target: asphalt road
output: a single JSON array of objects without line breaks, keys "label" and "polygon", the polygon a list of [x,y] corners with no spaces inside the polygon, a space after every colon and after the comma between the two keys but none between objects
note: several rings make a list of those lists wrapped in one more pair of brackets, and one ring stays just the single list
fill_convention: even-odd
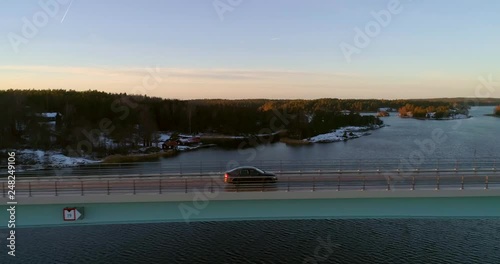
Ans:
[{"label": "asphalt road", "polygon": [[[495,171],[471,171],[459,172],[451,170],[436,172],[431,171],[408,174],[386,174],[375,172],[351,173],[328,172],[309,172],[301,173],[291,172],[278,174],[278,183],[266,183],[258,182],[254,183],[228,184],[224,183],[222,175],[210,175],[183,177],[160,175],[142,175],[114,176],[110,175],[103,177],[42,177],[29,179],[25,178],[18,178],[14,188],[16,196],[45,196],[92,195],[101,194],[108,195],[119,194],[160,193],[231,192],[268,191],[319,191],[374,190],[399,189],[412,190],[437,189],[450,190],[486,188],[495,189],[500,188],[500,174]],[[2,181],[3,196],[11,194],[7,181]]]},{"label": "asphalt road", "polygon": [[[245,161],[218,161],[204,162],[200,161],[182,162],[152,162],[120,164],[104,164],[100,163],[68,168],[55,168],[40,170],[30,170],[29,168],[21,167],[16,168],[17,175],[21,177],[50,177],[54,176],[67,177],[92,176],[107,176],[111,175],[122,176],[147,175],[174,175],[179,176],[202,175],[218,175],[232,168],[245,165],[256,166],[264,170],[277,173],[284,172],[309,172],[314,171],[333,172],[342,171],[346,173],[352,172],[356,173],[359,171],[369,173],[379,171],[387,174],[399,171],[405,174],[418,170],[422,172],[436,170],[443,171],[448,170],[471,171],[475,169],[479,171],[496,169],[500,163],[499,159],[461,160],[439,160],[427,161],[421,164],[413,164],[405,160],[393,159],[382,159],[378,160],[265,160],[249,162]],[[0,167],[0,170],[8,171],[5,167]]]}]

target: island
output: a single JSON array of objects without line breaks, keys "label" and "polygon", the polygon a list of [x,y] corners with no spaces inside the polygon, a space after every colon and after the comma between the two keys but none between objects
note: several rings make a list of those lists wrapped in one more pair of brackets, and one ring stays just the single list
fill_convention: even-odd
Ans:
[{"label": "island", "polygon": [[411,104],[407,104],[399,109],[399,116],[402,118],[429,119],[440,120],[444,120],[463,119],[470,118],[469,111],[470,107],[464,104],[456,104],[438,105],[420,106],[416,106]]}]

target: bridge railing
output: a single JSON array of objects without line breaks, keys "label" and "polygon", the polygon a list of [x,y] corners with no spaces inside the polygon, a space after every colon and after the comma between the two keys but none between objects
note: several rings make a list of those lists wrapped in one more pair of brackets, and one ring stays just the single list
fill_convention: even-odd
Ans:
[{"label": "bridge railing", "polygon": [[[108,164],[100,163],[68,168],[53,168],[41,170],[30,170],[22,167],[23,171],[16,170],[19,177],[32,178],[52,176],[63,177],[79,177],[84,176],[89,177],[96,176],[100,177],[111,176],[129,176],[133,177],[143,175],[191,176],[196,175],[220,175],[233,167],[245,165],[256,166],[264,170],[277,173],[286,172],[319,171],[330,171],[347,172],[351,171],[368,172],[377,171],[387,174],[392,174],[396,173],[405,175],[432,170],[439,171],[448,171],[452,170],[463,171],[478,171],[497,170],[500,163],[500,158],[479,158],[471,160],[444,159],[430,160],[423,162],[413,162],[403,159],[385,159],[357,160],[353,159],[331,160],[276,160],[236,161],[201,161],[179,162],[152,162]],[[6,167],[2,167],[3,171],[7,171]]]},{"label": "bridge railing", "polygon": [[[479,175],[479,176],[498,172],[496,168],[490,168],[480,169],[472,168],[456,170],[458,169],[447,169],[443,168],[438,170],[434,169],[417,169],[405,171],[397,169],[391,170],[382,170],[378,169],[374,170],[362,170],[358,169],[350,170],[338,170],[326,168],[327,169],[306,170],[281,171],[274,173],[281,176],[292,175],[301,175],[305,176],[310,175],[369,175],[367,176],[376,175],[387,178],[389,177],[396,179],[414,176],[418,177],[426,174],[455,175],[455,176],[467,174],[468,175]],[[106,173],[94,175],[82,175],[60,176],[22,176],[17,178],[17,180],[42,181],[62,181],[76,179],[80,180],[107,179],[143,179],[161,177],[167,178],[188,177],[200,177],[223,176],[225,172],[204,172],[206,173],[195,172],[179,174],[177,173],[156,173],[152,172],[148,173],[128,174],[122,174],[116,171],[113,173]]]},{"label": "bridge railing", "polygon": [[238,184],[225,183],[223,177],[219,175],[178,176],[154,175],[135,177],[110,176],[97,178],[93,177],[47,178],[32,179],[20,178],[16,181],[15,185],[12,189],[6,180],[1,180],[2,196],[6,198],[13,194],[17,197],[55,196],[136,194],[145,193],[152,194],[191,193],[195,194],[201,192],[215,194],[221,192],[253,192],[284,191],[288,192],[313,191],[336,191],[357,190],[361,191],[384,190],[390,191],[395,190],[458,190],[476,189],[481,190],[500,189],[500,175],[496,170],[452,171],[445,172],[428,171],[424,172],[420,171],[418,175],[406,175],[398,177],[373,172],[369,173],[360,173],[356,171],[343,172],[335,171],[282,172],[278,174],[276,183],[264,182],[254,182]]}]

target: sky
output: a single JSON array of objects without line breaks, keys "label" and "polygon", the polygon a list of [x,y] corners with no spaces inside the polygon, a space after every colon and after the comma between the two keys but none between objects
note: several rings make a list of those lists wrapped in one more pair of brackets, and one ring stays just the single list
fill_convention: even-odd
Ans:
[{"label": "sky", "polygon": [[221,98],[231,99],[242,98],[303,99],[326,98],[367,98],[390,99],[451,97],[500,97],[500,15],[500,1],[430,0],[317,0],[313,1],[283,0],[135,0],[110,1],[87,0],[3,0],[0,5],[0,89],[44,89],[97,90],[115,93],[141,94],[178,99]]}]

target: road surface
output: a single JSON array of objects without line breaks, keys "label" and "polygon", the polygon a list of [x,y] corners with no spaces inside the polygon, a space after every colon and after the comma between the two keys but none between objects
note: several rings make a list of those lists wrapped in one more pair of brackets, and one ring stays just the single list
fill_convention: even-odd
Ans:
[{"label": "road surface", "polygon": [[[223,182],[223,175],[211,174],[196,176],[182,176],[153,174],[145,175],[117,175],[70,177],[45,177],[23,178],[18,177],[14,188],[16,196],[45,196],[90,195],[99,194],[112,195],[116,194],[161,193],[193,193],[198,191],[209,192],[292,191],[314,191],[375,190],[433,190],[437,189],[448,190],[473,189],[491,189],[500,188],[500,174],[496,171],[487,170],[475,171],[461,171],[447,170],[438,172],[431,170],[405,174],[362,171],[324,172],[315,171],[295,172],[284,172],[277,174],[278,183],[265,183],[261,182],[236,184],[227,184]],[[3,197],[9,196],[10,189],[5,179],[1,183]]]}]

